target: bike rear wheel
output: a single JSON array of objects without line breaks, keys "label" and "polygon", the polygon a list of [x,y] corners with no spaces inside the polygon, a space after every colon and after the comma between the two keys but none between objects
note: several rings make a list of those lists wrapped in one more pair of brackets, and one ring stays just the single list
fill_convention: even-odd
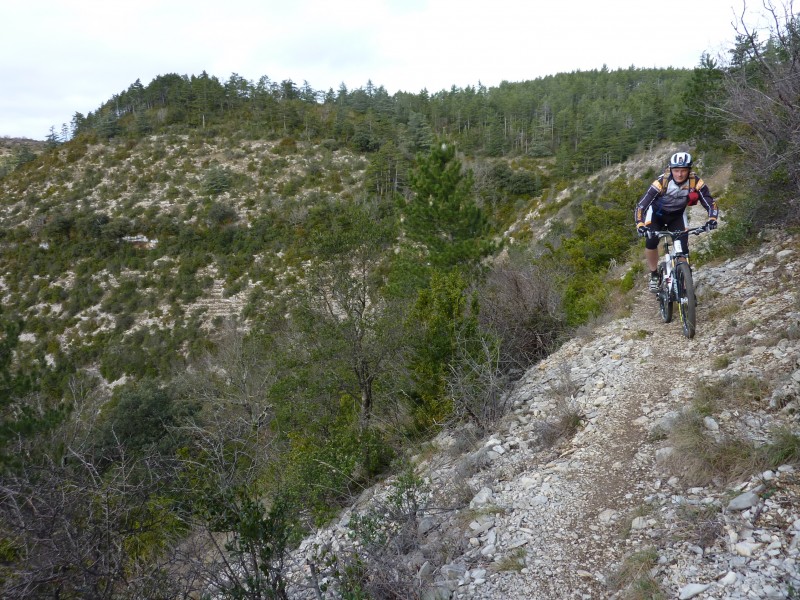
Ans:
[{"label": "bike rear wheel", "polygon": [[661,283],[659,289],[658,296],[661,318],[666,323],[670,323],[673,315],[673,305],[670,296],[670,291],[666,285],[663,265],[659,265],[659,279]]},{"label": "bike rear wheel", "polygon": [[686,338],[690,339],[694,337],[696,330],[696,301],[692,275],[690,267],[688,263],[682,262],[676,266],[676,277],[678,290],[679,310],[684,334]]}]

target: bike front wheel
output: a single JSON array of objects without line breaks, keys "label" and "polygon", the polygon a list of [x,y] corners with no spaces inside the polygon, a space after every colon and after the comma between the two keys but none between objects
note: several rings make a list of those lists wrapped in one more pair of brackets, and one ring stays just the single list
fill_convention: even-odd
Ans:
[{"label": "bike front wheel", "polygon": [[693,280],[690,267],[688,263],[682,262],[676,266],[676,278],[678,290],[678,303],[681,320],[685,337],[689,339],[694,337],[696,330],[696,301]]},{"label": "bike front wheel", "polygon": [[665,282],[664,271],[663,265],[659,265],[659,279],[661,283],[659,288],[658,297],[660,312],[662,319],[665,323],[670,323],[673,315],[673,304],[670,295],[670,291]]}]

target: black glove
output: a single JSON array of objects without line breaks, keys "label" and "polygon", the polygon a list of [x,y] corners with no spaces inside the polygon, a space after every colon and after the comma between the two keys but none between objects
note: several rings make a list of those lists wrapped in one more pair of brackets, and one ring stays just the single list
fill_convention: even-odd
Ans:
[{"label": "black glove", "polygon": [[706,229],[710,231],[710,230],[714,230],[717,228],[718,224],[716,219],[711,219],[707,221],[706,225]]},{"label": "black glove", "polygon": [[638,233],[640,237],[647,237],[650,231],[649,228],[643,225],[639,225],[637,228]]}]

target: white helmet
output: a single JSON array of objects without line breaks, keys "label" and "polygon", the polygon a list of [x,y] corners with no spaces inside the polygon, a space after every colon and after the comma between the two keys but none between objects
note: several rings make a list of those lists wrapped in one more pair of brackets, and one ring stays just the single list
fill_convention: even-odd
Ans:
[{"label": "white helmet", "polygon": [[677,152],[670,157],[669,164],[669,168],[691,168],[692,164],[692,156],[687,152]]}]

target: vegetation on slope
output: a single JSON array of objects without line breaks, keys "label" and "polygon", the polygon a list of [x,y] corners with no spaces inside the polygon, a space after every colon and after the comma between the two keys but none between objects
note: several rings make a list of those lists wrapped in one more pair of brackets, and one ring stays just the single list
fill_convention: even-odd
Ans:
[{"label": "vegetation on slope", "polygon": [[[797,201],[798,175],[793,166],[798,114],[783,86],[796,81],[797,23],[792,17],[766,43],[740,36],[731,64],[721,68],[706,57],[696,71],[627,69],[566,74],[516,84],[389,96],[381,87],[321,93],[287,83],[165,75],[144,86],[138,82],[87,116],[75,115],[70,141],[54,138],[42,153],[5,160],[0,176],[0,294],[0,471],[0,587],[6,597],[53,594],[63,597],[179,597],[209,584],[230,597],[283,597],[282,557],[304,528],[325,520],[376,477],[396,468],[418,440],[459,419],[488,430],[503,414],[505,387],[569,333],[605,310],[607,299],[632,287],[632,270],[623,280],[607,277],[611,265],[624,262],[636,241],[629,221],[633,203],[655,173],[593,186],[582,183],[585,175],[665,139],[687,139],[712,160],[741,156],[743,179],[725,207],[729,225],[713,252],[730,251],[788,213],[763,209]],[[524,212],[535,210],[554,218],[548,237],[538,244],[532,231],[516,231],[505,262],[488,258],[502,246],[502,232]],[[746,118],[762,97],[772,98],[775,120]],[[581,189],[564,197],[557,194],[576,181]],[[756,151],[752,140],[768,140],[768,152]]]}]

